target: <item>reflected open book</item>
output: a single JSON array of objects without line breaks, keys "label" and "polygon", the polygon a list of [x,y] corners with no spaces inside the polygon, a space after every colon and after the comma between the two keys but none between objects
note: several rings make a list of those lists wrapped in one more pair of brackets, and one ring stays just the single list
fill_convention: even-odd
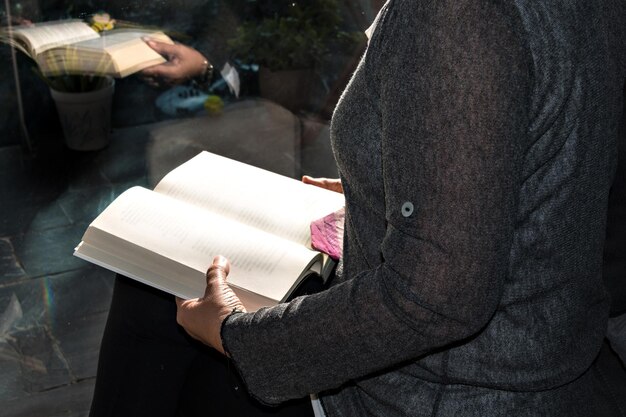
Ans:
[{"label": "reflected open book", "polygon": [[153,191],[136,186],[122,194],[91,223],[74,253],[79,257],[183,298],[194,298],[204,295],[205,273],[214,256],[220,254],[225,256],[232,262],[228,281],[249,311],[253,311],[263,306],[270,306],[287,300],[302,281],[314,272],[327,279],[330,259],[310,249],[310,222],[342,207],[344,203],[343,195],[313,186],[245,164],[206,152],[203,152],[166,175]]},{"label": "reflected open book", "polygon": [[165,62],[164,58],[145,43],[141,38],[148,37],[171,44],[172,40],[164,33],[152,30],[132,29],[117,29],[100,33],[95,31],[86,23],[79,20],[64,20],[36,24],[29,26],[16,26],[10,31],[6,29],[0,30],[0,41],[11,44],[35,60],[43,76],[51,76],[67,74],[81,74],[108,75],[116,77],[124,77],[148,67]]}]

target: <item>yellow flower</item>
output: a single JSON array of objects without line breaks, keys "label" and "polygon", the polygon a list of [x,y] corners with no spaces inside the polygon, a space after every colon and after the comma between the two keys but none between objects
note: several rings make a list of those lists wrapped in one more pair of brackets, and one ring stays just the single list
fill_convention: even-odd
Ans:
[{"label": "yellow flower", "polygon": [[94,14],[91,18],[91,25],[92,29],[98,32],[106,31],[114,29],[114,26],[116,22],[115,19],[111,19],[111,16],[107,13],[101,12]]},{"label": "yellow flower", "polygon": [[224,106],[224,103],[220,97],[216,95],[211,95],[204,101],[204,107],[210,115],[216,115],[220,114]]}]

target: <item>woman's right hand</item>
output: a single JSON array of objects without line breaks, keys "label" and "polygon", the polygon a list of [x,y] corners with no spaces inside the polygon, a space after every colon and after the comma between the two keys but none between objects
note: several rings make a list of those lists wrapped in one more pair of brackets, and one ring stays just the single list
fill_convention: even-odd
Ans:
[{"label": "woman's right hand", "polygon": [[208,60],[199,52],[193,48],[182,44],[170,44],[151,39],[145,39],[146,44],[166,58],[167,62],[147,68],[140,73],[148,83],[157,86],[160,80],[169,85],[179,84],[193,78],[200,76],[206,71],[209,64]]},{"label": "woman's right hand", "polygon": [[206,274],[206,285],[204,297],[187,300],[176,298],[177,310],[177,321],[187,332],[190,336],[217,350],[223,354],[227,354],[224,349],[221,338],[221,332],[222,322],[235,311],[246,312],[245,308],[240,300],[226,281],[230,270],[229,260],[221,256],[216,256]]},{"label": "woman's right hand", "polygon": [[340,179],[317,178],[313,178],[309,176],[303,176],[302,181],[303,183],[312,185],[332,191],[343,194],[343,188]]}]

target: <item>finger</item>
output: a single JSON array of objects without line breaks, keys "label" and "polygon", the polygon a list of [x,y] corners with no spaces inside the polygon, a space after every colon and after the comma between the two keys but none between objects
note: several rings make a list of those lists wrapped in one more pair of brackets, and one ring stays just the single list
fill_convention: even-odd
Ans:
[{"label": "finger", "polygon": [[226,272],[224,273],[229,274],[230,264],[229,260],[225,257],[221,255],[217,255],[213,260],[213,265],[217,267],[221,268]]},{"label": "finger", "polygon": [[151,76],[147,76],[142,73],[140,73],[139,78],[144,82],[150,86],[153,87],[159,87],[160,85],[158,81],[155,78]]},{"label": "finger", "polygon": [[219,255],[213,259],[213,263],[208,269],[206,275],[207,281],[207,285],[212,281],[216,279],[220,279],[225,281],[230,271],[230,264],[227,258]]},{"label": "finger", "polygon": [[325,188],[322,183],[321,178],[315,178],[308,176],[303,176],[301,181],[305,184],[316,186],[321,188]]},{"label": "finger", "polygon": [[156,65],[145,69],[141,72],[141,76],[142,75],[150,77],[172,78],[176,78],[178,74],[178,70],[175,64],[168,62],[162,64]]},{"label": "finger", "polygon": [[171,44],[158,41],[148,37],[144,37],[143,40],[154,50],[158,53],[165,56],[177,55],[179,48],[177,44]]},{"label": "finger", "polygon": [[149,79],[153,79],[156,77],[155,72],[155,68],[161,65],[156,65],[144,69],[139,72],[139,75],[144,78]]},{"label": "finger", "polygon": [[306,175],[302,177],[302,181],[303,183],[308,184],[319,186],[323,186],[334,180],[330,180],[327,178],[322,177],[314,178]]},{"label": "finger", "polygon": [[177,324],[181,326],[191,337],[197,340],[201,340],[200,338],[194,331],[189,320],[189,316],[190,312],[185,304],[189,300],[184,300],[177,297],[176,298],[177,309],[176,314],[176,320]]},{"label": "finger", "polygon": [[306,184],[313,185],[322,188],[340,193],[343,193],[343,188],[340,179],[330,179],[322,177],[318,178],[314,178],[309,176],[302,176],[302,182]]}]

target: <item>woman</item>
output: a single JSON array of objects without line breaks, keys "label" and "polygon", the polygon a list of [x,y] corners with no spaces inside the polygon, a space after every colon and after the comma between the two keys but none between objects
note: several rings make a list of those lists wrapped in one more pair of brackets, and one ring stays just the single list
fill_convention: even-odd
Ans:
[{"label": "woman", "polygon": [[206,297],[178,302],[177,320],[190,335],[229,357],[252,396],[271,405],[319,392],[326,416],[511,416],[594,416],[589,368],[599,350],[606,328],[608,303],[601,276],[607,197],[616,162],[616,127],[621,113],[621,89],[624,84],[624,6],[616,1],[491,2],[390,0],[379,14],[368,49],[333,115],[331,138],[346,200],[346,229],[342,272],[327,291],[248,314],[225,282],[229,270],[227,260],[217,257],[208,272]]}]

